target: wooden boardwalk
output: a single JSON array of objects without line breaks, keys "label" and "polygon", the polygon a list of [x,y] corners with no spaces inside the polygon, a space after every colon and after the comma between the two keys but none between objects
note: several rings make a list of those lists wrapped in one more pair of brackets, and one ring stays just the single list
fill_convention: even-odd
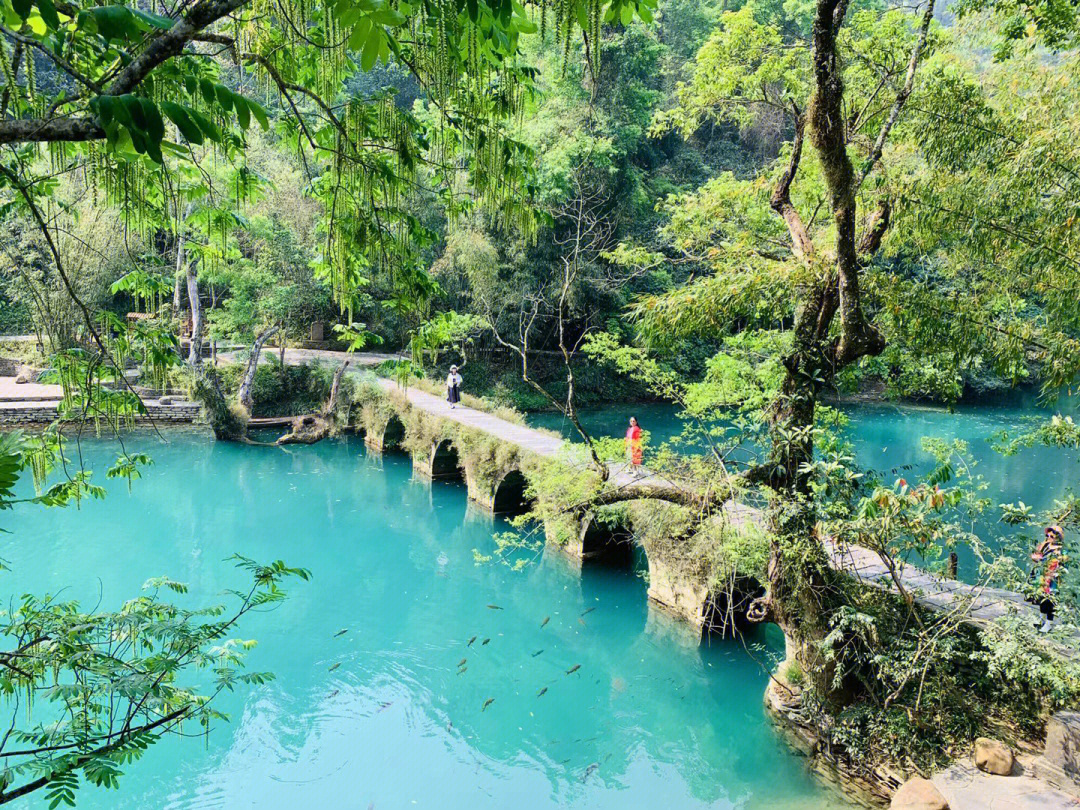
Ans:
[{"label": "wooden boardwalk", "polygon": [[[1038,611],[1019,594],[999,589],[975,586],[941,577],[909,564],[902,564],[899,569],[900,581],[922,606],[937,612],[957,610],[965,622],[983,627],[1004,616],[1018,614],[1033,620],[1039,618]],[[379,377],[378,382],[386,391],[404,395],[411,405],[433,415],[482,431],[541,456],[552,457],[561,453],[565,444],[563,439],[460,404],[454,409],[444,399],[413,388],[404,390],[393,381]],[[858,546],[838,546],[830,543],[826,547],[834,569],[845,571],[868,585],[878,587],[893,587],[889,571],[876,553]],[[609,484],[618,487],[632,484],[642,486],[671,484],[645,471],[640,477],[631,476],[623,464],[613,465]],[[761,524],[763,517],[759,511],[746,505],[732,503],[727,508],[734,523],[749,521]]]}]

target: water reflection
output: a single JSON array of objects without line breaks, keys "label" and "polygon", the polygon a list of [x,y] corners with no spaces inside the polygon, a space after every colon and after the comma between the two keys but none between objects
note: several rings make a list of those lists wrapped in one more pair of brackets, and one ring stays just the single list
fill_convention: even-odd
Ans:
[{"label": "water reflection", "polygon": [[[18,572],[8,591],[48,591],[64,583],[76,597],[97,599],[98,580],[109,605],[135,592],[146,577],[165,573],[191,584],[190,603],[213,601],[238,578],[224,558],[235,551],[260,560],[283,559],[312,569],[312,584],[292,587],[288,603],[243,625],[243,635],[260,639],[250,666],[275,671],[277,681],[225,700],[234,721],[210,737],[207,747],[164,741],[125,777],[119,792],[83,792],[81,808],[204,807],[488,808],[633,807],[806,808],[839,806],[787,751],[765,719],[761,700],[768,672],[756,645],[779,652],[775,634],[749,640],[753,656],[737,640],[698,645],[681,626],[648,605],[644,580],[625,570],[587,568],[580,574],[557,555],[546,555],[519,573],[499,564],[476,565],[473,552],[491,553],[491,534],[506,525],[469,507],[462,484],[415,481],[405,456],[370,457],[355,439],[282,450],[225,445],[192,438],[146,447],[157,460],[130,495],[120,486],[78,513],[20,509],[14,534],[0,539],[0,552]],[[88,455],[103,466],[109,450],[91,447]]]}]

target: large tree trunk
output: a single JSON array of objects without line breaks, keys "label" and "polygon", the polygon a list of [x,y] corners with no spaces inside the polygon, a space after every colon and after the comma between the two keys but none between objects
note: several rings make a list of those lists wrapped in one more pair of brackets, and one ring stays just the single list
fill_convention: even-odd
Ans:
[{"label": "large tree trunk", "polygon": [[[186,258],[186,240],[183,232],[184,220],[177,224],[176,245],[176,253],[174,273],[173,310],[174,317],[180,318],[181,314],[183,298],[183,289],[182,274],[184,270]],[[191,208],[190,203],[186,210],[190,212]]]},{"label": "large tree trunk", "polygon": [[201,403],[205,415],[218,440],[240,441],[246,439],[246,426],[244,420],[228,405],[217,378],[215,370],[199,365],[192,368],[194,380],[193,393],[194,398]]},{"label": "large tree trunk", "polygon": [[192,318],[192,329],[188,360],[189,365],[197,366],[203,362],[201,352],[202,348],[204,327],[202,306],[199,294],[196,262],[192,262],[186,266],[186,282]]},{"label": "large tree trunk", "polygon": [[177,254],[177,265],[174,279],[173,302],[173,316],[180,319],[182,306],[183,287],[180,274],[181,252],[182,250],[178,243]]},{"label": "large tree trunk", "polygon": [[341,380],[350,362],[345,361],[335,373],[328,399],[320,414],[309,414],[298,417],[293,421],[290,433],[279,438],[275,444],[281,445],[294,443],[313,444],[329,436],[333,427],[333,414],[337,406],[340,390]]},{"label": "large tree trunk", "polygon": [[835,576],[815,527],[816,519],[808,469],[814,455],[813,424],[822,371],[820,367],[821,352],[811,345],[801,345],[785,360],[788,367],[781,394],[770,415],[770,485],[774,492],[768,512],[771,544],[767,573],[769,584],[768,600],[771,617],[783,630],[788,644],[788,657],[796,659],[812,685],[815,695],[827,705],[834,706],[841,699],[833,683],[835,669],[821,652],[821,643],[830,631],[829,618],[836,601]]},{"label": "large tree trunk", "polygon": [[279,326],[274,326],[265,330],[257,336],[250,353],[247,367],[238,392],[238,402],[250,415],[253,407],[251,392],[255,377],[258,361],[264,343],[279,330]]},{"label": "large tree trunk", "polygon": [[341,380],[345,372],[349,365],[349,361],[346,360],[336,372],[333,378],[331,390],[327,401],[323,409],[323,415],[328,416],[332,415],[336,407],[339,396]]}]

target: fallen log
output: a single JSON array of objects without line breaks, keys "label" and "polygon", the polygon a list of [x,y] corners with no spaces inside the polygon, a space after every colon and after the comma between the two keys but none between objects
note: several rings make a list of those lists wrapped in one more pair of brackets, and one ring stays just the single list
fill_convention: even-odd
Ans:
[{"label": "fallen log", "polygon": [[279,438],[275,444],[282,445],[294,443],[313,444],[327,437],[333,428],[333,413],[337,405],[342,377],[350,362],[346,360],[335,373],[333,380],[329,397],[321,412],[316,414],[308,414],[297,417],[293,421],[290,433]]}]

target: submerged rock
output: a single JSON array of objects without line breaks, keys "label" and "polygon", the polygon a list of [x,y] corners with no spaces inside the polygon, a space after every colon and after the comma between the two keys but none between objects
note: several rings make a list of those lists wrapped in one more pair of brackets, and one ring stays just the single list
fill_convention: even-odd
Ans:
[{"label": "submerged rock", "polygon": [[891,810],[949,810],[949,806],[945,798],[931,781],[920,777],[913,777],[900,786],[894,795],[890,804]]},{"label": "submerged rock", "polygon": [[977,768],[985,773],[999,775],[1008,775],[1012,772],[1014,765],[1014,755],[1008,746],[1001,742],[990,738],[980,737],[975,741],[974,756],[974,761]]}]

